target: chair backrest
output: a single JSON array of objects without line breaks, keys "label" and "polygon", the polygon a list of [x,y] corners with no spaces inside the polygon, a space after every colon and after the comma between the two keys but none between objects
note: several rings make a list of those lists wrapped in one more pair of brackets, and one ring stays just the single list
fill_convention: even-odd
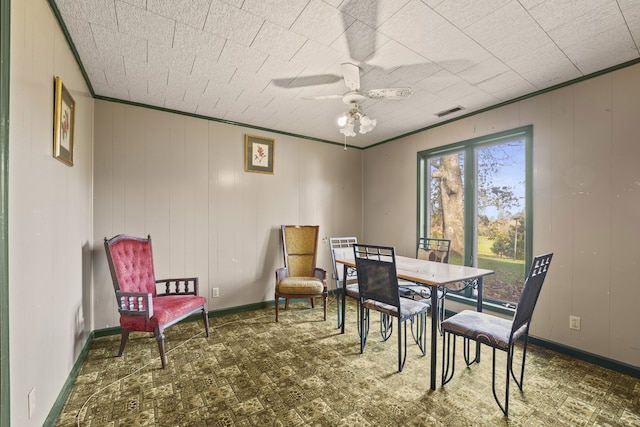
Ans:
[{"label": "chair backrest", "polygon": [[[333,276],[336,283],[336,288],[340,288],[342,285],[344,270],[342,265],[338,266],[335,259],[346,258],[353,256],[353,245],[357,243],[357,237],[335,237],[329,239],[333,268]],[[356,276],[348,278],[348,281],[353,281],[355,284]]]},{"label": "chair backrest", "polygon": [[154,271],[152,249],[150,236],[143,238],[136,237],[120,234],[108,240],[105,238],[104,245],[115,291],[151,293],[154,297],[156,296],[155,277]]},{"label": "chair backrest", "polygon": [[451,240],[447,239],[428,238],[422,237],[419,240],[417,250],[417,258],[419,259],[432,261],[446,263],[450,262],[449,261]]},{"label": "chair backrest", "polygon": [[400,300],[396,267],[395,252],[394,247],[354,244],[353,248],[358,279],[358,283],[361,302],[369,299],[384,303],[396,307],[400,316]]},{"label": "chair backrest", "polygon": [[512,330],[512,335],[522,327],[530,323],[533,313],[536,304],[552,258],[553,253],[548,253],[534,258],[529,274],[524,284],[523,288],[513,321]]},{"label": "chair backrest", "polygon": [[282,225],[282,239],[284,259],[284,263],[290,277],[313,277],[316,265],[317,246],[319,226],[310,226]]}]

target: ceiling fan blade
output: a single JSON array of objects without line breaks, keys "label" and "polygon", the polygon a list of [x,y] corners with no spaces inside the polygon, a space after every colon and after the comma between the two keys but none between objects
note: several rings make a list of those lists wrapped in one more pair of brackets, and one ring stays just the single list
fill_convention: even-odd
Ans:
[{"label": "ceiling fan blade", "polygon": [[374,99],[400,99],[409,97],[412,93],[412,89],[407,87],[401,88],[393,88],[373,89],[366,92],[366,97]]},{"label": "ceiling fan blade", "polygon": [[342,12],[343,27],[350,59],[357,61],[363,61],[376,51],[377,44],[378,8],[378,0],[348,0],[339,6]]},{"label": "ceiling fan blade", "polygon": [[360,68],[354,64],[348,63],[341,64],[341,68],[346,86],[352,90],[356,90],[356,91],[360,89]]},{"label": "ceiling fan blade", "polygon": [[343,95],[321,95],[319,96],[305,96],[300,98],[300,99],[305,100],[317,100],[336,99],[342,99]]},{"label": "ceiling fan blade", "polygon": [[286,88],[294,88],[310,86],[314,86],[334,83],[340,80],[342,76],[331,74],[320,75],[304,76],[288,78],[274,79],[272,80],[275,86]]}]

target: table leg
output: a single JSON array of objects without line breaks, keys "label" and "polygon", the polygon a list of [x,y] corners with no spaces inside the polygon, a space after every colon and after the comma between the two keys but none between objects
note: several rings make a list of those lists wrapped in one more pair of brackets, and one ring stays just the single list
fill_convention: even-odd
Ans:
[{"label": "table leg", "polygon": [[438,325],[438,297],[437,286],[431,286],[431,311],[432,316],[431,331],[431,352],[430,357],[431,361],[430,372],[430,386],[431,390],[436,390],[436,357],[437,347]]}]

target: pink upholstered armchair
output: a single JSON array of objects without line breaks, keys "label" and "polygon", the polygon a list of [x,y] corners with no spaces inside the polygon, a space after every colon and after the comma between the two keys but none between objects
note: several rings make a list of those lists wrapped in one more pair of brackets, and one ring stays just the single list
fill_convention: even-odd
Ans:
[{"label": "pink upholstered armchair", "polygon": [[[206,298],[198,295],[198,277],[155,280],[151,240],[150,235],[145,239],[121,234],[109,239],[105,238],[104,244],[120,313],[121,343],[118,356],[122,355],[131,331],[150,332],[154,333],[158,346],[163,370],[166,366],[166,358],[164,346],[164,329],[198,312],[202,314],[207,338],[209,334],[208,316],[206,309]],[[156,284],[163,284],[160,294],[156,290]]]}]

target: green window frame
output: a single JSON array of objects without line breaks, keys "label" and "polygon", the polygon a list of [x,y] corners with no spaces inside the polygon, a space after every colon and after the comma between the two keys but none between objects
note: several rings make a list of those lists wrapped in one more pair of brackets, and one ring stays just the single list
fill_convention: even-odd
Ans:
[{"label": "green window frame", "polygon": [[[524,197],[524,210],[525,214],[524,229],[524,266],[523,273],[529,270],[532,262],[533,208],[533,125],[513,129],[483,136],[431,149],[418,152],[417,157],[417,210],[417,238],[430,235],[429,223],[430,219],[429,207],[431,200],[431,194],[429,172],[429,160],[450,154],[459,153],[464,156],[463,174],[464,200],[464,252],[462,256],[462,264],[468,266],[477,266],[478,256],[476,252],[477,243],[476,238],[478,226],[477,209],[478,189],[477,181],[478,149],[515,141],[524,141],[525,170]],[[515,306],[500,300],[493,300],[484,294],[485,303],[494,307],[499,311],[512,312]],[[476,305],[476,298],[471,289],[467,289],[463,294],[449,293],[448,297],[467,303]]]}]

